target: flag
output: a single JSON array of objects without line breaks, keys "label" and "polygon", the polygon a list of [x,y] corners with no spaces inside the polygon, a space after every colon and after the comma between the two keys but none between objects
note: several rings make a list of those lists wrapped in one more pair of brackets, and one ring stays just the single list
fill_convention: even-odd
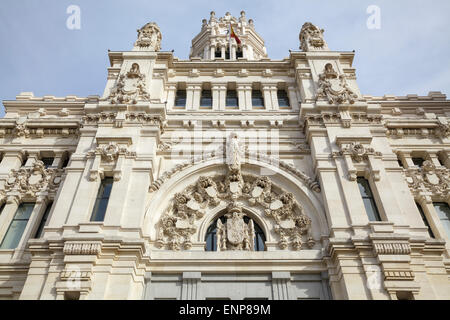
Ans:
[{"label": "flag", "polygon": [[235,33],[231,25],[231,22],[230,25],[230,37],[233,37],[236,41],[238,45],[242,43],[241,42],[237,35]]}]

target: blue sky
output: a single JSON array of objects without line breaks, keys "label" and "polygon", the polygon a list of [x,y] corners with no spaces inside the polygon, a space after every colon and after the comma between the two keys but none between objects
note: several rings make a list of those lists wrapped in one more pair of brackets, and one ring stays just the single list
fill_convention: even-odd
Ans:
[{"label": "blue sky", "polygon": [[[439,91],[450,94],[450,18],[450,0],[419,1],[406,0],[386,1],[344,0],[340,1],[330,0],[308,1],[298,0],[251,0],[243,1],[225,0],[219,1],[131,0],[127,1],[109,0],[0,0],[0,100],[11,100],[21,91],[33,91],[35,96],[52,95],[58,96],[102,94],[106,81],[108,62],[107,50],[131,50],[136,37],[136,30],[149,21],[154,21],[159,25],[163,35],[162,50],[175,50],[174,54],[181,59],[187,59],[192,38],[199,32],[202,18],[209,18],[209,11],[214,10],[219,18],[228,11],[237,17],[241,10],[245,10],[247,18],[254,19],[256,30],[265,40],[269,58],[281,59],[289,55],[288,49],[297,50],[299,46],[298,33],[304,22],[309,21],[325,29],[325,37],[331,50],[356,51],[354,65],[362,94],[381,95],[388,94],[403,95],[411,93],[425,95],[430,91]],[[68,5],[78,5],[81,10],[81,30],[70,30],[65,26],[68,16],[66,12]],[[367,29],[366,22],[370,15],[365,12],[369,5],[378,5],[381,11],[381,29],[373,30]]]}]

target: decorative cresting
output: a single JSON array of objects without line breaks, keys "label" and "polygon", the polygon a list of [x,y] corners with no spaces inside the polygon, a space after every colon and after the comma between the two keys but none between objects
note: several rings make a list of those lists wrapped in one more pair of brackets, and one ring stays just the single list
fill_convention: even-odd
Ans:
[{"label": "decorative cresting", "polygon": [[340,147],[340,151],[332,153],[334,157],[338,157],[343,156],[347,165],[348,175],[349,180],[353,181],[357,179],[357,169],[353,163],[364,165],[366,161],[369,166],[365,169],[371,173],[375,181],[380,180],[380,170],[379,165],[375,162],[375,157],[381,157],[383,153],[375,151],[372,147],[368,147],[359,142],[352,142],[348,144],[342,144]]},{"label": "decorative cresting", "polygon": [[68,241],[64,243],[64,246],[63,251],[65,255],[98,255],[101,251],[101,242],[94,242],[72,241]]},{"label": "decorative cresting", "polygon": [[121,74],[118,79],[115,85],[111,90],[109,97],[110,102],[113,104],[124,104],[128,103],[135,104],[140,100],[148,101],[151,98],[147,91],[146,87],[145,74],[140,73],[140,69],[139,64],[133,63],[130,71],[125,74]]},{"label": "decorative cresting", "polygon": [[316,100],[323,99],[327,100],[329,104],[340,104],[348,102],[353,105],[357,96],[347,83],[345,74],[338,75],[334,69],[331,63],[326,63],[323,73],[319,74],[318,87],[316,95]]},{"label": "decorative cresting", "polygon": [[249,220],[248,225],[244,220],[245,215],[242,211],[242,207],[236,203],[231,203],[228,208],[228,211],[225,215],[226,221],[224,224],[219,218],[217,221],[217,251],[236,250],[254,251],[255,232],[253,220]]},{"label": "decorative cresting", "polygon": [[7,179],[4,187],[6,194],[11,194],[17,196],[21,199],[25,197],[30,198],[37,198],[38,193],[47,192],[56,192],[62,179],[63,170],[61,169],[50,168],[46,169],[42,161],[39,160],[34,162],[30,168],[23,167],[17,170],[12,169]]},{"label": "decorative cresting", "polygon": [[328,46],[323,37],[324,30],[316,26],[309,22],[305,22],[302,28],[299,35],[300,45],[300,49],[304,51],[312,51],[329,50]]},{"label": "decorative cresting", "polygon": [[133,51],[160,51],[161,47],[162,34],[158,26],[155,22],[150,22],[145,25],[140,29],[137,30],[138,34],[138,38],[134,45]]},{"label": "decorative cresting", "polygon": [[[182,192],[175,194],[173,201],[160,220],[156,244],[158,248],[167,247],[173,250],[190,249],[192,245],[191,236],[197,232],[196,220],[202,219],[208,209],[210,210],[222,204],[232,204],[233,212],[237,212],[235,208],[247,206],[258,206],[263,208],[266,216],[272,218],[275,224],[274,230],[279,236],[279,247],[286,250],[290,244],[294,250],[302,249],[302,235],[307,235],[307,246],[311,247],[315,244],[310,233],[311,219],[304,214],[303,207],[294,199],[293,195],[282,190],[275,192],[272,188],[272,183],[268,176],[258,176],[251,174],[241,174],[241,157],[244,152],[235,132],[229,138],[227,144],[227,165],[228,171],[226,175],[219,175],[208,177],[201,176],[195,184],[189,186]],[[228,249],[228,245],[221,247]],[[241,249],[246,248],[242,245]]]},{"label": "decorative cresting", "polygon": [[98,177],[103,178],[105,169],[113,171],[113,176],[115,181],[121,180],[123,162],[126,157],[136,157],[136,152],[129,151],[127,147],[122,145],[122,146],[114,142],[110,142],[104,145],[98,146],[92,150],[87,152],[87,158],[94,158],[94,162],[90,171],[90,181],[96,181]]},{"label": "decorative cresting", "polygon": [[444,167],[436,167],[432,161],[426,160],[421,168],[412,167],[405,169],[404,173],[410,190],[414,196],[431,195],[436,198],[447,199],[450,193],[450,170]]}]

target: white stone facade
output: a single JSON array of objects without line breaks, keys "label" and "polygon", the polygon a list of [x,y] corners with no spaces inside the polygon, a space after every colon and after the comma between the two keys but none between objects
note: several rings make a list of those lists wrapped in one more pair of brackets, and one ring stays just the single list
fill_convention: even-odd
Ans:
[{"label": "white stone facade", "polygon": [[[19,94],[14,101],[3,101],[7,113],[0,121],[0,196],[2,208],[0,221],[0,299],[414,299],[450,299],[450,249],[448,223],[435,206],[450,203],[450,103],[443,94],[374,97],[360,94],[353,65],[354,52],[331,51],[324,39],[324,30],[305,22],[300,33],[300,51],[292,51],[285,60],[271,60],[252,20],[242,16],[204,19],[200,32],[193,40],[189,60],[179,60],[170,52],[161,51],[162,32],[154,22],[141,27],[132,51],[108,52],[111,64],[103,96],[34,97],[29,91]],[[91,222],[101,183],[109,177],[113,181],[103,220]],[[380,219],[370,219],[358,185],[360,176],[368,181]],[[5,248],[5,239],[11,236],[13,223],[24,226],[13,248]],[[34,204],[27,220],[18,221],[18,208],[24,203]],[[242,44],[226,35],[230,23]],[[418,157],[425,161],[415,166]],[[423,219],[416,203],[423,209]]]}]

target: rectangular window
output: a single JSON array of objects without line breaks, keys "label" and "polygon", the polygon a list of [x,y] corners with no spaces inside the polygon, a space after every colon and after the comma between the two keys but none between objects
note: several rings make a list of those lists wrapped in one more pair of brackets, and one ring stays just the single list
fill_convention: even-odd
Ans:
[{"label": "rectangular window", "polygon": [[290,106],[290,104],[288,96],[286,91],[284,90],[278,90],[277,93],[278,103],[280,108],[289,108]]},{"label": "rectangular window", "polygon": [[175,107],[180,108],[185,108],[186,106],[186,90],[178,90],[176,91],[175,102]]},{"label": "rectangular window", "polygon": [[200,105],[201,108],[212,108],[212,95],[211,90],[202,90],[201,94]]},{"label": "rectangular window", "polygon": [[228,47],[225,52],[225,58],[226,60],[230,60],[230,52]]},{"label": "rectangular window", "polygon": [[51,166],[52,166],[54,159],[53,157],[45,157],[40,160],[44,163],[45,168],[47,168]]},{"label": "rectangular window", "polygon": [[381,221],[372,192],[370,188],[369,182],[364,178],[362,177],[358,177],[357,180],[358,185],[368,217],[369,217],[369,221]]},{"label": "rectangular window", "polygon": [[261,91],[259,90],[252,90],[252,107],[260,109],[260,108],[264,108],[264,99]]},{"label": "rectangular window", "polygon": [[53,202],[49,202],[46,208],[40,223],[35,235],[34,238],[37,239],[41,237],[42,233],[47,221],[48,216],[52,206]]},{"label": "rectangular window", "polygon": [[446,231],[448,237],[450,237],[450,208],[447,203],[443,202],[435,202],[434,204],[433,202],[434,207],[443,226],[445,231]]},{"label": "rectangular window", "polygon": [[236,53],[236,58],[243,58],[243,52],[241,47],[238,47]]},{"label": "rectangular window", "polygon": [[215,52],[215,58],[221,58],[221,50],[219,49],[218,48]]},{"label": "rectangular window", "polygon": [[63,161],[62,168],[68,167],[67,166],[70,160],[70,154],[67,154],[65,158],[64,159],[64,163]]},{"label": "rectangular window", "polygon": [[412,158],[412,162],[413,162],[415,166],[422,167],[423,165],[424,159],[419,157],[414,157]]},{"label": "rectangular window", "polygon": [[34,207],[34,203],[21,203],[18,208],[5,236],[0,246],[0,249],[15,249],[18,245],[21,239],[26,227],[29,220]]},{"label": "rectangular window", "polygon": [[226,96],[226,108],[238,108],[238,99],[237,92],[234,90],[228,90]]},{"label": "rectangular window", "polygon": [[429,224],[423,211],[422,206],[418,203],[416,201],[416,205],[418,209],[423,221],[425,225],[428,229],[428,233],[431,238],[435,238],[431,228]]},{"label": "rectangular window", "polygon": [[98,194],[95,203],[91,218],[91,221],[104,221],[104,219],[112,187],[113,183],[113,178],[108,177],[103,179],[99,188]]}]

